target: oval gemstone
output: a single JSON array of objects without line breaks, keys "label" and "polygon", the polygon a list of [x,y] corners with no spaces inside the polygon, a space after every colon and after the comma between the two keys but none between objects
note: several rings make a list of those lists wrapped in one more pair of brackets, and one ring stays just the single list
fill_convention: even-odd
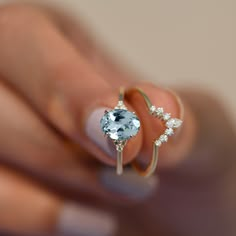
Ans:
[{"label": "oval gemstone", "polygon": [[115,109],[105,113],[100,122],[101,128],[103,132],[111,138],[111,139],[120,141],[124,141],[129,139],[137,134],[140,128],[140,122],[137,116],[133,113],[127,110],[121,109]]}]

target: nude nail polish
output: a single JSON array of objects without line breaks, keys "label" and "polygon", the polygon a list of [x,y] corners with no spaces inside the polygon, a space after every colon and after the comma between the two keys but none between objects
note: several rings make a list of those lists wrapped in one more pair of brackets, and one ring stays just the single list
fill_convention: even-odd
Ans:
[{"label": "nude nail polish", "polygon": [[85,126],[87,136],[100,148],[108,155],[112,158],[115,158],[116,154],[115,146],[113,145],[112,144],[110,139],[105,138],[100,126],[100,121],[103,116],[105,111],[108,110],[110,110],[110,108],[105,107],[101,107],[99,108],[98,108],[91,113],[87,120],[86,127]]},{"label": "nude nail polish", "polygon": [[129,168],[129,167],[125,169],[123,174],[120,176],[117,175],[113,168],[105,167],[101,169],[100,176],[100,181],[102,184],[107,190],[119,195],[125,197],[136,200],[142,200],[146,199],[154,193],[154,192],[158,187],[159,182],[158,180],[158,176],[154,175],[148,178],[142,178],[144,177],[138,175],[133,169]]}]

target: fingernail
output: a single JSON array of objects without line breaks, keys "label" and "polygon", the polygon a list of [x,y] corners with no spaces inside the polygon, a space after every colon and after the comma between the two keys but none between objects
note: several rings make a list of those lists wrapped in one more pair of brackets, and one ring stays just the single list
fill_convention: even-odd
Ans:
[{"label": "fingernail", "polygon": [[116,173],[113,168],[110,168],[107,167],[103,168],[100,174],[100,180],[103,185],[107,190],[123,196],[137,200],[141,200],[145,199],[151,195],[156,189],[158,185],[158,180],[157,176],[154,175],[148,178],[144,178],[140,176],[133,170],[129,168],[130,169],[125,169],[123,174],[119,176]]},{"label": "fingernail", "polygon": [[115,218],[111,215],[107,213],[94,209],[88,208],[87,207],[72,203],[66,203],[62,208],[59,215],[57,226],[58,233],[69,236],[111,236],[115,234],[117,227],[117,222]]},{"label": "fingernail", "polygon": [[99,108],[93,111],[88,118],[86,126],[86,132],[89,138],[100,148],[108,155],[112,158],[116,157],[115,156],[115,146],[111,145],[111,141],[105,137],[104,138],[104,134],[101,129],[100,125],[100,121],[104,114],[104,113],[106,110],[110,110],[112,108],[102,107],[104,108]]}]

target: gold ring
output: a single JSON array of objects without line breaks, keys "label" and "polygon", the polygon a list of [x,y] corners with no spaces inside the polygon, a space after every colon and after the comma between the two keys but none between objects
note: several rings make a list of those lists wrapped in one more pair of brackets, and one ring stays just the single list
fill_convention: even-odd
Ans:
[{"label": "gold ring", "polygon": [[140,127],[140,123],[139,119],[134,112],[128,111],[128,110],[124,103],[124,88],[120,88],[118,103],[113,110],[107,111],[106,110],[100,122],[101,129],[105,135],[106,136],[110,138],[112,140],[116,147],[117,153],[117,173],[118,175],[122,174],[123,170],[123,150],[128,140],[136,135],[139,131]]},{"label": "gold ring", "polygon": [[142,176],[147,177],[148,177],[154,173],[156,169],[158,161],[158,155],[160,146],[164,143],[168,141],[169,137],[173,135],[175,130],[175,129],[179,128],[182,124],[182,120],[176,118],[172,118],[170,113],[165,113],[163,108],[161,107],[155,107],[151,102],[148,96],[139,88],[135,88],[131,90],[134,90],[138,92],[139,92],[144,99],[149,111],[150,115],[156,117],[161,120],[164,124],[166,128],[163,134],[159,136],[156,140],[154,140],[153,146],[153,150],[151,160],[146,169],[143,169],[135,159],[132,163],[133,168]]}]

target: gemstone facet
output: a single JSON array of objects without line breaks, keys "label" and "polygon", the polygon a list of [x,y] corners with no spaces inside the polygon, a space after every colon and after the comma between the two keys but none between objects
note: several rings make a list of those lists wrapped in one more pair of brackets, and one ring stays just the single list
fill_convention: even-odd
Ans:
[{"label": "gemstone facet", "polygon": [[160,141],[163,142],[167,142],[168,140],[168,136],[164,134],[165,135],[161,135],[159,138]]},{"label": "gemstone facet", "polygon": [[140,128],[140,122],[137,116],[133,113],[125,109],[115,109],[105,113],[100,122],[101,127],[102,131],[112,139],[115,140],[120,141],[124,141],[129,139],[137,134]]},{"label": "gemstone facet", "polygon": [[163,144],[162,143],[159,139],[155,141],[155,145],[159,147]]},{"label": "gemstone facet", "polygon": [[156,116],[160,116],[161,118],[162,114],[163,116],[164,110],[162,107],[157,107],[159,108],[156,108],[155,114]]},{"label": "gemstone facet", "polygon": [[169,113],[164,113],[163,116],[163,120],[166,121],[170,119],[171,118],[171,114]]},{"label": "gemstone facet", "polygon": [[155,110],[156,112],[156,107],[155,106],[151,106],[150,109],[150,113],[153,114],[154,114]]},{"label": "gemstone facet", "polygon": [[166,126],[169,128],[175,128],[173,129],[180,127],[182,123],[182,120],[176,118],[172,118],[170,119],[166,122]]},{"label": "gemstone facet", "polygon": [[169,136],[173,135],[174,134],[174,130],[172,128],[168,128],[165,130],[165,134]]}]

